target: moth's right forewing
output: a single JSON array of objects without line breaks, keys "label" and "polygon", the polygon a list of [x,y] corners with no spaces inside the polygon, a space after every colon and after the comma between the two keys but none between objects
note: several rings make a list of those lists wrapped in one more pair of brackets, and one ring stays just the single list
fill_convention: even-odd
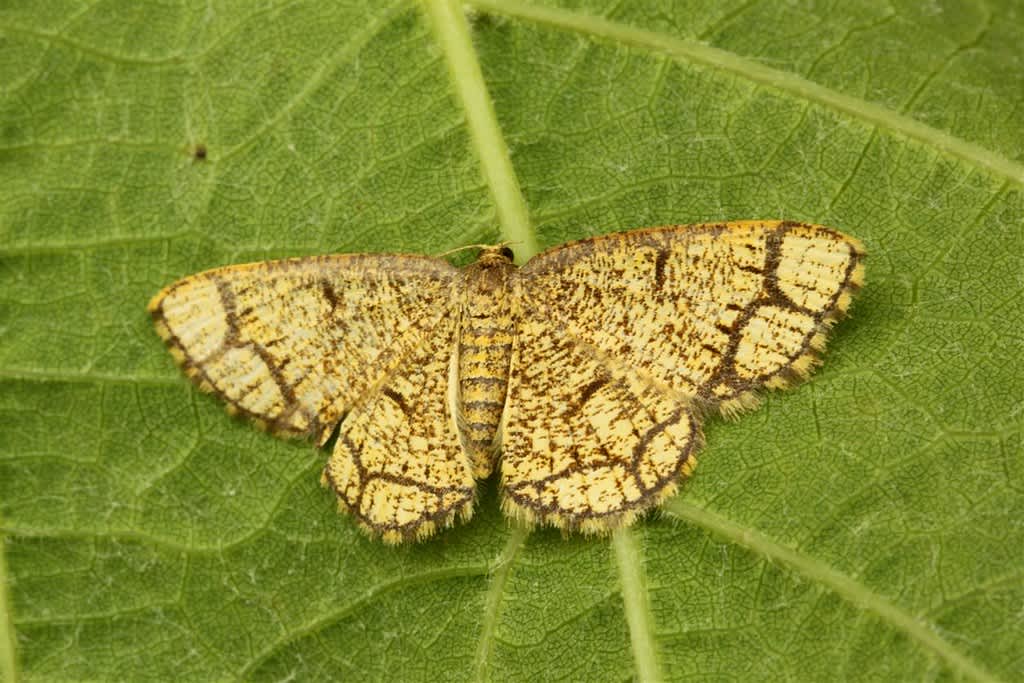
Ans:
[{"label": "moth's right forewing", "polygon": [[742,221],[729,223],[672,226],[608,235],[556,247],[531,260],[522,269],[527,299],[548,305],[554,325],[700,403],[730,413],[753,404],[759,388],[780,388],[806,376],[824,347],[826,330],[848,307],[852,295],[863,282],[863,248],[858,241],[829,228],[783,221]]}]

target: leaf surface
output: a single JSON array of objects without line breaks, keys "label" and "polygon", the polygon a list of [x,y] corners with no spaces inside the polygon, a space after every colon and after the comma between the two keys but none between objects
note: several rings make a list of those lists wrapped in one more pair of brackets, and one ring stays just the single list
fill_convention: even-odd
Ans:
[{"label": "leaf surface", "polygon": [[[0,522],[2,531],[0,673],[29,680],[493,679],[1014,680],[1024,676],[1024,495],[1024,304],[1024,18],[1017,2],[921,3],[574,2],[533,4],[476,0],[464,25],[451,4],[367,3],[23,3],[0,9]],[[868,281],[813,379],[734,421],[711,420],[696,475],[663,511],[611,539],[586,539],[508,526],[489,483],[473,520],[424,544],[392,548],[365,539],[316,481],[326,455],[306,444],[278,441],[229,416],[181,377],[150,326],[144,304],[161,286],[190,273],[222,264],[328,252],[401,251],[436,253],[471,243],[514,238],[525,252],[575,238],[646,225],[746,218],[786,218],[832,225],[861,239],[869,249]]]}]

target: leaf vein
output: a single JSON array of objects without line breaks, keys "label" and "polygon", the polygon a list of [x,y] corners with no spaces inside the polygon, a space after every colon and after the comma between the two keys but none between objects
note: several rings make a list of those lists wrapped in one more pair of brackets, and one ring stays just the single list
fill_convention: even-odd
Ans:
[{"label": "leaf vein", "polygon": [[381,583],[337,609],[287,632],[259,653],[236,673],[236,680],[243,681],[252,680],[254,671],[277,652],[303,637],[314,634],[339,622],[356,613],[378,599],[392,593],[408,588],[447,579],[483,576],[488,572],[489,567],[468,565],[463,567],[455,566],[432,570]]},{"label": "leaf vein", "polygon": [[530,258],[539,251],[536,238],[511,160],[509,150],[500,129],[492,100],[486,87],[461,5],[450,0],[427,0],[425,7],[434,27],[438,42],[445,54],[452,80],[464,109],[475,149],[494,201],[504,239],[517,244],[516,255],[520,261]]},{"label": "leaf vein", "polygon": [[883,621],[944,661],[952,669],[978,681],[998,681],[996,677],[936,633],[936,627],[906,612],[887,598],[847,575],[823,562],[783,545],[754,529],[677,498],[668,501],[665,510],[681,519],[713,533],[767,559],[784,565],[832,591],[840,597],[873,613]]},{"label": "leaf vein", "polygon": [[622,588],[622,596],[636,670],[636,679],[643,681],[658,681],[663,680],[660,670],[660,665],[654,642],[654,626],[643,568],[642,549],[628,526],[617,530],[614,534],[612,540]]},{"label": "leaf vein", "polygon": [[522,524],[515,524],[504,548],[491,567],[489,584],[485,599],[485,610],[474,665],[474,676],[476,681],[489,681],[490,667],[490,660],[493,655],[494,645],[497,640],[496,633],[499,620],[501,606],[512,567],[521,551],[530,532],[529,528]]},{"label": "leaf vein", "polygon": [[473,0],[470,4],[484,11],[524,19],[563,30],[616,41],[718,70],[760,85],[778,90],[870,124],[875,127],[902,135],[988,171],[1024,187],[1024,165],[947,132],[935,128],[881,105],[836,91],[791,72],[775,69],[725,50],[672,36],[627,25],[600,17],[559,9],[538,6],[513,0]]}]

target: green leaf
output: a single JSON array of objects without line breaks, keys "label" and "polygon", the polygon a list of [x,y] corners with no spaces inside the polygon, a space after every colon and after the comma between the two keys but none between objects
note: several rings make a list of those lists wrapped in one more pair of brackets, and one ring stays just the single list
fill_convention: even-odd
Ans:
[{"label": "green leaf", "polygon": [[[711,679],[1015,680],[1024,677],[1024,372],[1024,124],[1024,23],[1017,3],[783,3],[565,0],[564,4],[470,1],[467,24],[452,3],[143,3],[114,0],[102,3],[9,3],[0,10],[0,573],[0,670],[7,680],[418,679],[536,680]],[[392,548],[365,539],[316,481],[326,455],[306,444],[280,442],[231,417],[182,378],[150,326],[144,304],[163,284],[210,266],[340,250],[438,252],[476,242],[515,239],[523,252],[588,235],[647,225],[747,218],[786,218],[830,224],[863,240],[869,249],[868,281],[813,379],[734,421],[710,420],[696,475],[661,512],[609,540],[511,528],[498,512],[494,482],[485,485],[474,520],[420,545]]]}]

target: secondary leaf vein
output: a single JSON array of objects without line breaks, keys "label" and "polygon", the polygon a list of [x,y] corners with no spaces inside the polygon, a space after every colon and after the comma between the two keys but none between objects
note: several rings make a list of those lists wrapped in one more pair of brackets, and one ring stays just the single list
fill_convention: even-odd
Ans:
[{"label": "secondary leaf vein", "polygon": [[838,92],[793,73],[772,68],[722,49],[582,13],[509,0],[473,0],[470,4],[484,11],[524,19],[556,28],[619,42],[712,68],[795,96],[890,131],[904,135],[951,156],[985,169],[1018,185],[1024,186],[1024,165],[942,130],[936,129],[881,105]]},{"label": "secondary leaf vein", "polygon": [[235,680],[244,681],[252,680],[254,671],[262,664],[283,648],[301,638],[322,630],[354,614],[382,596],[414,586],[446,579],[479,576],[487,573],[487,566],[472,566],[460,567],[456,566],[426,571],[379,584],[337,610],[324,615],[286,633],[267,647],[241,669],[240,668]]},{"label": "secondary leaf vein", "polygon": [[677,497],[666,503],[665,510],[679,518],[716,534],[771,561],[786,565],[811,580],[831,590],[852,604],[863,607],[878,616],[881,620],[945,661],[950,668],[972,679],[980,681],[998,681],[996,677],[936,633],[935,627],[910,614],[858,581],[821,561],[784,546],[751,528],[684,501]]}]

